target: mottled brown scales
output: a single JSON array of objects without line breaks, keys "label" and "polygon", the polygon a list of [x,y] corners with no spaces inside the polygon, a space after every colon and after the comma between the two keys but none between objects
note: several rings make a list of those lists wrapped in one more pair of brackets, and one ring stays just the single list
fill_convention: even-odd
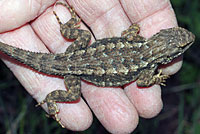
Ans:
[{"label": "mottled brown scales", "polygon": [[74,39],[74,41],[67,49],[65,53],[55,54],[31,52],[14,47],[8,45],[0,42],[0,51],[40,72],[53,75],[63,76],[67,91],[63,90],[56,90],[48,94],[44,100],[40,104],[47,103],[49,114],[54,116],[57,121],[63,126],[60,122],[57,114],[59,111],[55,102],[69,102],[78,100],[81,95],[80,88],[81,90],[81,78],[98,86],[106,87],[105,86],[111,87],[122,86],[136,80],[137,85],[141,87],[147,87],[156,84],[164,85],[165,80],[169,76],[161,74],[161,71],[155,75],[158,65],[168,63],[185,52],[192,44],[194,42],[195,36],[190,32],[184,28],[176,27],[162,30],[148,39],[138,35],[139,27],[137,24],[132,24],[128,29],[123,31],[120,37],[105,38],[98,40],[89,46],[88,47],[91,37],[90,32],[78,28],[80,27],[80,20],[72,8],[65,4],[59,2],[57,3],[66,6],[70,12],[72,17],[66,24],[62,24],[55,12],[54,13],[60,25],[61,34],[68,39]]}]

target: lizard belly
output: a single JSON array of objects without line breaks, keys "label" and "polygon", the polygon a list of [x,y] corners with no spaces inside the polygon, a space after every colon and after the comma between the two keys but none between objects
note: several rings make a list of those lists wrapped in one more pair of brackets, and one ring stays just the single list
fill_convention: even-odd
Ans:
[{"label": "lizard belly", "polygon": [[81,78],[82,79],[92,83],[97,86],[104,87],[113,87],[124,86],[124,85],[136,80],[138,78],[139,74],[138,72],[131,72],[133,73],[129,73],[126,75],[121,75],[117,74],[113,75],[104,75],[100,76],[94,75],[82,75]]}]

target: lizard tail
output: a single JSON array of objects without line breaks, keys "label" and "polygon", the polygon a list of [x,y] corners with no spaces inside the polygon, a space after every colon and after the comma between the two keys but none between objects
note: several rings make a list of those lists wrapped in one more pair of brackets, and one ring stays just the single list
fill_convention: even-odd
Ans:
[{"label": "lizard tail", "polygon": [[[58,65],[61,63],[57,63],[57,61],[55,59],[59,54],[58,55],[49,53],[43,53],[33,52],[25,50],[15,47],[8,45],[4,43],[0,42],[0,51],[4,53],[14,59],[40,72],[51,75],[62,75],[63,69],[62,71],[63,66],[61,67]],[[55,69],[51,67],[56,66],[57,68],[58,69]]]}]

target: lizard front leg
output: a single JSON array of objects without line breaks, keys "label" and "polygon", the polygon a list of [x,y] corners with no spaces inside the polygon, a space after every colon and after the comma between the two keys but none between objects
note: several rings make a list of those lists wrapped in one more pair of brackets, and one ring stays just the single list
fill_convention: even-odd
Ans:
[{"label": "lizard front leg", "polygon": [[67,48],[66,53],[74,52],[74,51],[86,48],[89,43],[91,39],[91,35],[89,31],[84,30],[80,29],[78,29],[80,26],[80,19],[75,12],[73,8],[66,4],[61,2],[57,2],[56,4],[59,4],[64,6],[68,8],[71,14],[71,19],[67,22],[63,24],[62,23],[57,15],[55,11],[53,11],[54,15],[55,15],[58,22],[60,26],[60,29],[61,33],[65,38],[70,39],[75,39],[75,41]]},{"label": "lizard front leg", "polygon": [[129,34],[134,34],[132,35],[137,36],[140,29],[139,25],[135,23],[134,23],[130,26],[129,27],[129,28],[123,31],[122,30],[121,36],[127,36]]},{"label": "lizard front leg", "polygon": [[56,121],[64,128],[64,126],[60,121],[60,120],[57,115],[59,112],[59,108],[58,110],[56,102],[71,102],[75,101],[79,99],[81,95],[80,88],[81,88],[81,84],[80,77],[71,75],[68,75],[64,77],[64,81],[65,85],[68,90],[67,91],[63,90],[57,90],[53,91],[47,95],[45,99],[41,102],[36,105],[37,106],[41,105],[45,103],[47,103],[48,111],[49,115],[54,116]]},{"label": "lizard front leg", "polygon": [[137,86],[142,87],[148,87],[153,85],[156,84],[165,86],[165,85],[164,83],[167,78],[169,78],[169,77],[168,75],[164,75],[160,74],[162,73],[162,70],[160,70],[158,74],[155,75],[155,73],[154,75],[155,69],[151,69],[153,70],[146,70],[142,71],[139,77],[136,82],[137,84]]},{"label": "lizard front leg", "polygon": [[143,41],[146,39],[143,37],[138,35],[140,30],[140,28],[138,24],[134,23],[129,27],[129,28],[123,31],[122,30],[121,36],[124,37],[129,41]]}]

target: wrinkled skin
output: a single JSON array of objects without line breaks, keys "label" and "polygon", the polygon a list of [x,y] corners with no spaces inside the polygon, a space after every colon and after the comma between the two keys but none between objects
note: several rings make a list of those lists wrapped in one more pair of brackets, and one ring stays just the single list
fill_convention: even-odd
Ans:
[{"label": "wrinkled skin", "polygon": [[[62,123],[65,127],[75,131],[82,131],[88,128],[92,122],[92,114],[89,108],[90,107],[103,125],[110,133],[131,133],[136,127],[140,116],[146,118],[151,118],[156,116],[162,109],[161,90],[160,86],[156,85],[152,86],[152,87],[139,89],[134,82],[126,86],[123,91],[121,88],[102,88],[83,82],[82,83],[82,94],[89,105],[87,105],[82,98],[78,103],[69,104],[63,103],[58,104],[60,111],[58,115]],[[94,2],[90,0],[68,0],[69,4],[73,6],[80,17],[91,29],[97,39],[107,37],[120,36],[121,32],[129,27],[131,23],[136,22],[141,26],[140,34],[147,38],[159,31],[161,29],[177,26],[176,19],[172,8],[169,1],[157,0],[148,0],[144,1],[132,0],[115,1],[105,0],[98,0]],[[52,12],[55,0],[34,0],[30,1],[26,0],[1,0],[0,5],[1,12],[0,13],[0,40],[5,43],[28,50],[42,52],[50,52],[55,53],[64,52],[67,46],[71,43],[63,38],[60,33],[58,24],[55,17]],[[6,55],[1,55],[2,59],[15,75],[30,94],[39,102],[43,100],[47,94],[54,90],[59,89],[66,90],[63,79],[38,73],[24,66],[16,64],[11,60],[8,61]],[[163,69],[163,74],[174,74],[180,69],[182,62],[179,58]],[[57,6],[53,9],[56,11],[62,22],[66,22],[71,17],[68,10],[62,6]],[[82,22],[81,24],[81,29],[87,29]],[[43,105],[45,110],[47,110],[46,105]]]}]

